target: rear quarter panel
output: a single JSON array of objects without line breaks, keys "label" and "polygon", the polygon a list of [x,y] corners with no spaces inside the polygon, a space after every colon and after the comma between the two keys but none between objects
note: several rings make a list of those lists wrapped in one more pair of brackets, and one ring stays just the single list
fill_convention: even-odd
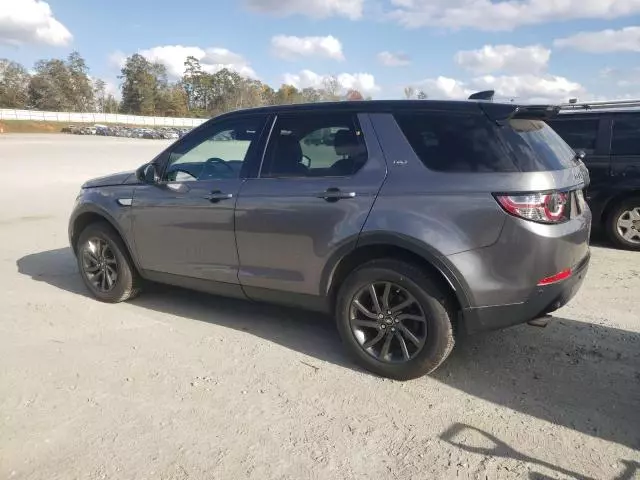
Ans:
[{"label": "rear quarter panel", "polygon": [[556,273],[578,261],[587,252],[591,218],[590,211],[562,226],[541,225],[518,219],[507,214],[495,200],[493,193],[512,193],[580,188],[584,186],[585,180],[579,166],[565,170],[524,173],[441,173],[428,170],[413,151],[392,116],[385,114],[373,114],[371,118],[389,167],[388,176],[363,230],[363,236],[378,231],[392,231],[420,242],[426,250],[443,257],[454,273],[464,279],[469,286],[470,303],[475,306],[524,301],[523,299],[545,272]]}]

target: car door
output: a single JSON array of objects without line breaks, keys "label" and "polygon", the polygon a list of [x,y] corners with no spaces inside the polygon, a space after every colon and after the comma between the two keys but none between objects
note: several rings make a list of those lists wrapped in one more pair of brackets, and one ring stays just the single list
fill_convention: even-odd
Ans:
[{"label": "car door", "polygon": [[608,130],[610,126],[608,119],[598,114],[586,114],[570,115],[564,114],[557,117],[549,123],[551,127],[575,150],[583,150],[586,155],[584,162],[589,171],[591,185],[597,188],[608,179],[610,172],[610,163],[608,142],[609,138]]},{"label": "car door", "polygon": [[278,114],[270,134],[269,141],[257,178],[248,179],[242,187],[236,207],[236,236],[240,263],[239,280],[246,294],[255,299],[296,303],[317,300],[322,297],[321,280],[325,266],[338,249],[353,248],[386,175],[386,164],[367,115],[326,111],[312,112],[298,112]]},{"label": "car door", "polygon": [[630,190],[637,190],[640,186],[640,115],[628,113],[624,114],[616,114],[613,118],[611,148],[611,175],[615,183],[620,183],[623,188]]},{"label": "car door", "polygon": [[245,173],[256,158],[257,147],[266,119],[264,115],[250,115],[220,120],[187,135],[165,154],[159,181],[137,187],[132,204],[135,247],[141,267],[152,277],[158,274],[185,277],[237,285],[238,259],[234,231],[234,207]]}]

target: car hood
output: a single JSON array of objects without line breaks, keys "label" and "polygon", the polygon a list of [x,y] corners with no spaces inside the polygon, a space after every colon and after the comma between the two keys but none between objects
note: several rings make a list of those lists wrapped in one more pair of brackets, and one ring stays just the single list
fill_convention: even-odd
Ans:
[{"label": "car hood", "polygon": [[113,174],[92,179],[88,181],[83,184],[82,188],[90,188],[112,186],[134,183],[137,183],[137,179],[135,175],[135,171],[129,171],[125,172],[121,172]]}]

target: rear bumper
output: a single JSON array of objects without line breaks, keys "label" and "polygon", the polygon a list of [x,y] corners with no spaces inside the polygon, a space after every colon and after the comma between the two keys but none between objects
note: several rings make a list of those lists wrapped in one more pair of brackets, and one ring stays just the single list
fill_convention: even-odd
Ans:
[{"label": "rear bumper", "polygon": [[499,305],[464,309],[462,315],[463,331],[468,334],[500,329],[530,321],[555,311],[568,303],[580,289],[588,270],[590,259],[590,253],[572,269],[572,276],[566,280],[550,285],[534,288],[526,301],[517,304]]}]

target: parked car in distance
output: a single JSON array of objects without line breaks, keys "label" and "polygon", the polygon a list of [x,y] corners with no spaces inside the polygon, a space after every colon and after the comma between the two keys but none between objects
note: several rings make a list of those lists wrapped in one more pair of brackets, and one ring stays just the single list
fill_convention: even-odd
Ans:
[{"label": "parked car in distance", "polygon": [[[362,367],[383,376],[406,381],[434,371],[451,353],[456,336],[505,327],[544,317],[567,303],[580,287],[588,269],[591,214],[581,194],[589,182],[575,153],[544,121],[557,113],[557,108],[471,101],[418,101],[346,102],[265,107],[220,115],[193,130],[136,170],[91,180],[83,184],[69,221],[69,237],[83,281],[94,296],[103,302],[121,302],[138,295],[145,279],[227,296],[295,306],[332,313],[345,347]],[[334,137],[333,147],[305,141],[327,131]]]},{"label": "parked car in distance", "polygon": [[620,101],[618,102],[598,102],[587,104],[570,104],[563,106],[558,116],[548,122],[557,133],[575,150],[582,150],[585,154],[584,161],[590,172],[591,182],[586,192],[586,199],[592,211],[594,227],[603,229],[614,244],[623,249],[640,251],[640,101]]}]

